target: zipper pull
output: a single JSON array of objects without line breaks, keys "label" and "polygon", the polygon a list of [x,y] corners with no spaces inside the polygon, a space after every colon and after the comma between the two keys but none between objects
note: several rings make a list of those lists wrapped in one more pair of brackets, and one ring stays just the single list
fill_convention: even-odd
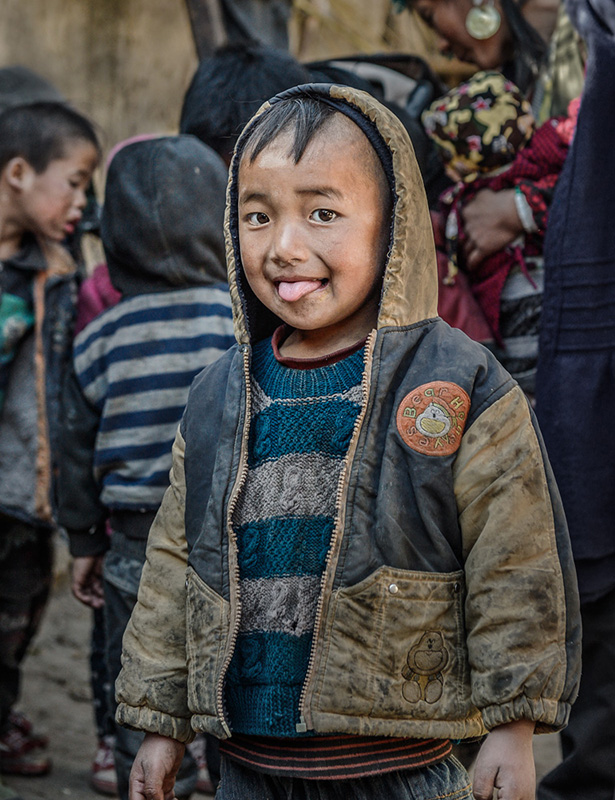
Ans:
[{"label": "zipper pull", "polygon": [[303,715],[300,716],[300,721],[296,726],[296,732],[299,733],[306,733],[308,729],[307,730],[307,725],[305,719]]},{"label": "zipper pull", "polygon": [[232,733],[230,728],[225,719],[220,720],[220,721],[227,738],[231,738]]}]

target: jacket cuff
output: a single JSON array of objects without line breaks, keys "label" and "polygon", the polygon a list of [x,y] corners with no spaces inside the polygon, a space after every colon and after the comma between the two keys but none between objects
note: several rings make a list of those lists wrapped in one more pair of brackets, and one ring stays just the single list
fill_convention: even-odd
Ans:
[{"label": "jacket cuff", "polygon": [[69,544],[69,551],[72,557],[85,557],[103,555],[109,548],[109,537],[106,532],[104,524],[91,526],[89,529],[67,529]]},{"label": "jacket cuff", "polygon": [[481,711],[485,727],[490,730],[498,726],[522,719],[525,719],[536,722],[535,733],[553,733],[562,730],[567,724],[571,708],[571,704],[551,699],[536,699],[525,697],[518,697],[505,704],[485,707]]},{"label": "jacket cuff", "polygon": [[135,707],[120,702],[116,711],[116,722],[122,726],[145,732],[154,733],[188,744],[195,738],[196,733],[192,728],[189,719],[174,716],[145,707]]}]

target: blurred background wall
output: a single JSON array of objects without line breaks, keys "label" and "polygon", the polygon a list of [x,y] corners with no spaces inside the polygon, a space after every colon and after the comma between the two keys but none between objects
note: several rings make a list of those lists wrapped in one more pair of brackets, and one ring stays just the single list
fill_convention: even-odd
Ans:
[{"label": "blurred background wall", "polygon": [[[50,80],[77,108],[88,114],[100,127],[106,153],[118,141],[138,133],[176,131],[183,95],[198,62],[189,8],[213,6],[217,0],[0,0],[0,66],[23,64]],[[289,49],[299,60],[306,61],[359,53],[400,51],[423,55],[446,77],[454,79],[458,67],[435,53],[429,32],[409,12],[395,13],[390,0],[293,0],[289,25]]]}]

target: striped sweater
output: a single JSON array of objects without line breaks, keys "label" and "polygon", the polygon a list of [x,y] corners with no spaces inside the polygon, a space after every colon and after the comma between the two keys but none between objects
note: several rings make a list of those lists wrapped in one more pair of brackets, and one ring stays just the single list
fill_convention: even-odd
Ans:
[{"label": "striped sweater", "polygon": [[233,520],[238,546],[242,610],[239,636],[226,681],[226,703],[234,735],[221,743],[221,753],[246,767],[264,773],[298,778],[342,780],[422,767],[445,759],[451,752],[450,740],[418,740],[397,738],[298,734],[300,695],[307,671],[322,575],[331,539],[340,472],[360,407],[364,349],[361,344],[333,356],[334,361],[284,358],[277,351],[286,330],[280,327],[272,338],[254,346],[252,369],[253,408],[248,453],[248,473]]},{"label": "striped sweater", "polygon": [[101,490],[100,501],[108,510],[157,510],[167,485],[171,461],[171,447],[193,378],[208,364],[215,360],[234,343],[230,296],[226,283],[136,296],[122,301],[96,318],[76,337],[74,351],[75,372],[83,395],[101,417],[94,451],[94,475]]},{"label": "striped sweater", "polygon": [[226,697],[233,732],[255,735],[296,737],[301,689],[306,676],[320,586],[334,523],[337,484],[361,401],[363,348],[333,364],[312,369],[291,369],[277,362],[269,339],[254,346],[252,369],[253,408],[248,457],[248,473],[232,523],[238,540],[242,610],[239,637],[227,678]]}]

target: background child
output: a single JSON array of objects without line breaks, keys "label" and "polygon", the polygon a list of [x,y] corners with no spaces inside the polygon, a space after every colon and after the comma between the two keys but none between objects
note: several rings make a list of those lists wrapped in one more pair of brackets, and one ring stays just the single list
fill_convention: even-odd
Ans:
[{"label": "background child", "polygon": [[[193,136],[162,137],[128,145],[115,155],[109,169],[102,223],[102,238],[111,280],[123,299],[87,325],[74,342],[74,373],[64,392],[63,455],[60,476],[60,519],[68,530],[73,557],[73,590],[80,600],[94,606],[102,601],[101,571],[103,555],[109,546],[104,524],[109,514],[112,536],[103,571],[108,666],[112,685],[119,671],[122,634],[135,601],[144,556],[147,534],[168,483],[172,441],[193,377],[208,363],[216,359],[234,342],[230,304],[224,266],[223,220],[226,168],[218,156]],[[122,728],[116,734],[116,765],[120,798],[128,798],[128,775],[142,736]],[[186,797],[195,785],[194,763],[186,768],[177,792]]]},{"label": "background child", "polygon": [[[497,72],[479,72],[435,102],[423,115],[423,123],[438,147],[454,186],[443,193],[440,200],[440,216],[434,216],[437,240],[442,241],[441,252],[446,265],[444,283],[455,282],[458,268],[466,272],[470,285],[495,339],[497,357],[527,393],[533,394],[538,350],[538,336],[544,278],[542,252],[551,195],[569,148],[557,129],[558,120],[549,120],[535,131],[531,107],[514,84]],[[463,208],[480,190],[486,188],[495,192],[514,188],[517,211],[526,233],[507,247],[476,264],[469,265],[463,253],[469,246],[463,220]]]},{"label": "background child", "polygon": [[533,798],[532,732],[564,726],[578,680],[578,608],[569,544],[558,498],[530,410],[521,390],[488,352],[436,317],[437,285],[433,240],[424,190],[407,134],[392,114],[363,92],[312,85],[283,92],[249,124],[237,143],[228,192],[227,258],[238,345],[195,380],[176,440],[171,483],[150,533],[138,602],[124,637],[123,671],[117,681],[118,721],[149,732],[132,771],[132,799],[171,797],[176,766],[195,729],[219,735],[224,759],[218,798],[332,797],[472,797],[467,774],[450,755],[450,740],[489,734],[476,767],[475,797],[490,797],[495,787],[520,800]]},{"label": "background child", "polygon": [[20,664],[39,623],[50,587],[52,555],[50,534],[55,524],[51,482],[57,465],[57,435],[59,388],[67,359],[74,308],[75,265],[60,244],[76,227],[86,203],[85,191],[100,156],[96,134],[90,122],[63,103],[43,102],[9,108],[0,118],[0,336],[0,772],[30,775],[42,774],[50,769],[50,760],[40,749],[44,741],[33,736],[29,728],[10,715],[19,693]]}]

